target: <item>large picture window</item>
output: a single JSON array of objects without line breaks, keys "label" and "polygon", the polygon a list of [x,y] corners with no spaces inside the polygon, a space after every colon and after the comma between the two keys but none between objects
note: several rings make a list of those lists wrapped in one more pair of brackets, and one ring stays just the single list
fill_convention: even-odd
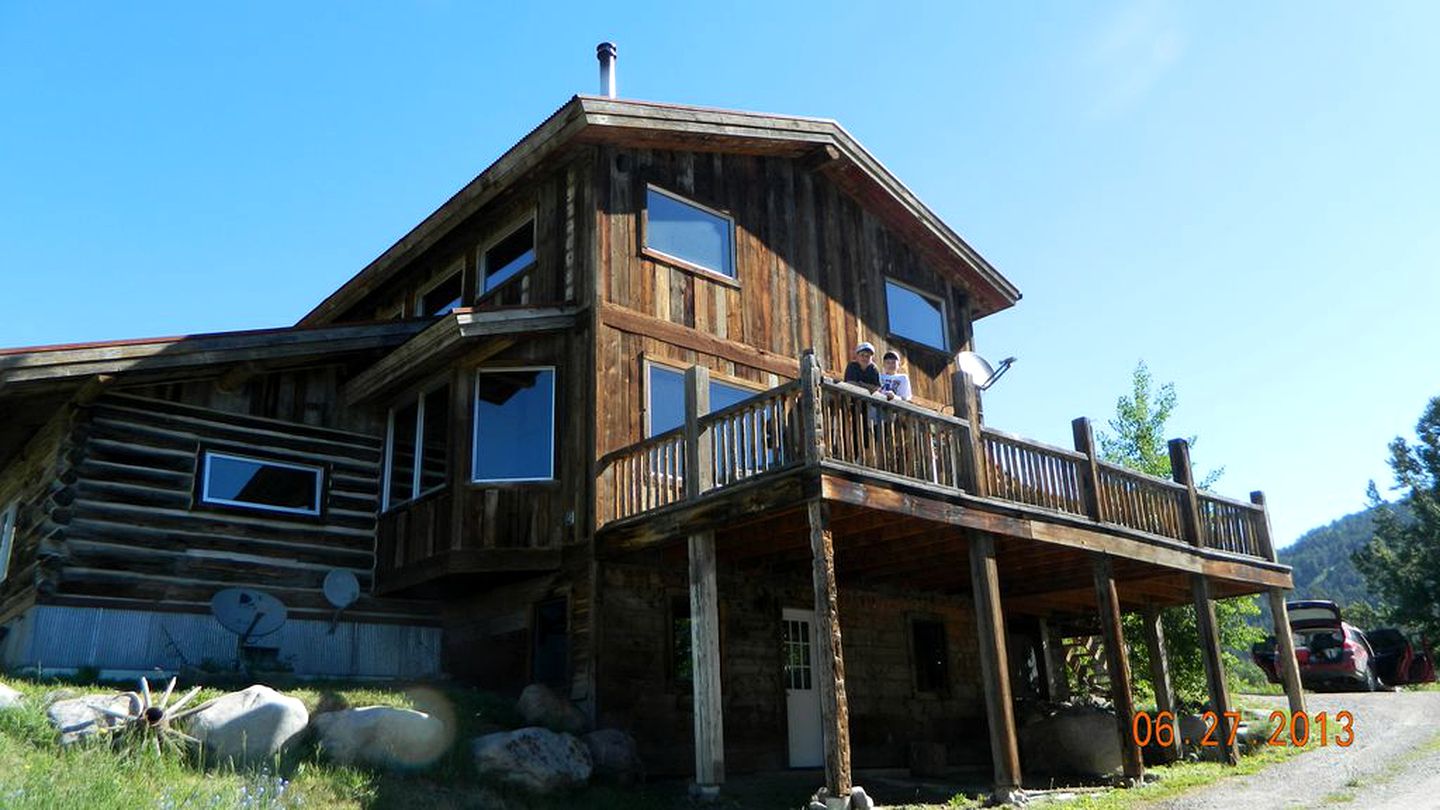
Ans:
[{"label": "large picture window", "polygon": [[646,215],[643,231],[645,249],[689,266],[735,279],[736,275],[734,264],[734,220],[727,215],[653,186],[647,186]]},{"label": "large picture window", "polygon": [[[654,363],[648,363],[648,436],[660,434],[683,425],[685,417],[685,375],[682,371]],[[710,385],[710,411],[716,411],[756,395],[759,391],[711,379]]]},{"label": "large picture window", "polygon": [[943,352],[948,350],[946,307],[941,299],[921,292],[888,278],[885,283],[886,287],[887,311],[890,334]]},{"label": "large picture window", "polygon": [[16,533],[16,525],[18,513],[18,502],[11,502],[0,513],[0,583],[7,579]]},{"label": "large picture window", "polygon": [[451,390],[448,384],[431,390],[392,410],[388,434],[386,468],[385,509],[401,504],[443,487],[448,479],[448,451]]},{"label": "large picture window", "polygon": [[472,479],[477,482],[533,481],[552,480],[554,475],[555,437],[555,372],[553,368],[487,369],[476,372]]},{"label": "large picture window", "polygon": [[324,468],[320,466],[255,458],[207,450],[204,452],[200,499],[203,503],[305,515],[320,515],[324,486]]},{"label": "large picture window", "polygon": [[512,278],[534,265],[536,261],[535,240],[535,221],[533,215],[520,226],[486,247],[482,255],[482,295],[499,287]]}]

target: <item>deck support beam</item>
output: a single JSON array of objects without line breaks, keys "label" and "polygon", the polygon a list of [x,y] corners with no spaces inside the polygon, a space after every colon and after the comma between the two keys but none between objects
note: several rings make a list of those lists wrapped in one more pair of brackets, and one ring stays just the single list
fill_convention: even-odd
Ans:
[{"label": "deck support beam", "polygon": [[1197,627],[1211,705],[1220,725],[1216,731],[1223,760],[1229,764],[1237,764],[1239,757],[1237,744],[1225,745],[1231,738],[1231,720],[1225,716],[1231,709],[1225,678],[1218,627],[1208,578],[1201,574],[1191,574],[1192,595],[1197,617]]},{"label": "deck support beam", "polygon": [[[1289,709],[1293,716],[1304,714],[1308,718],[1300,673],[1295,653],[1294,638],[1290,626],[1285,589],[1270,587],[1267,592],[1272,618],[1272,624],[1277,642],[1277,664],[1287,696]],[[1274,562],[1278,562],[1278,555],[1273,544],[1266,500],[1263,492],[1255,491],[1250,494],[1250,501],[1261,509],[1258,527],[1261,550]]]},{"label": "deck support beam", "polygon": [[1070,700],[1070,693],[1065,661],[1065,653],[1063,641],[1045,618],[1039,618],[1038,625],[1040,650],[1045,676],[1047,698],[1053,702],[1064,702]]},{"label": "deck support beam", "polygon": [[[716,797],[725,775],[720,654],[715,537],[712,530],[689,535],[689,567],[695,759],[696,768],[693,792],[704,797]],[[685,376],[686,394],[685,426],[687,450],[685,484],[687,496],[694,498],[709,488],[712,471],[708,442],[701,441],[699,418],[709,412],[709,369],[697,366],[688,369]]]},{"label": "deck support beam", "polygon": [[1141,751],[1131,728],[1135,713],[1131,682],[1131,673],[1126,653],[1119,600],[1115,585],[1112,563],[1108,556],[1096,554],[1092,562],[1096,598],[1104,642],[1104,648],[1111,689],[1111,698],[1116,714],[1117,733],[1119,737],[1123,775],[1133,783],[1139,783],[1144,773]]},{"label": "deck support beam", "polygon": [[971,581],[975,604],[979,659],[984,689],[994,776],[995,798],[1000,801],[1007,801],[1020,790],[1021,778],[1016,727],[1013,712],[1005,629],[1000,597],[996,556],[993,536],[983,532],[971,532],[969,540],[969,556]]},{"label": "deck support beam", "polygon": [[820,690],[826,781],[830,797],[849,797],[852,784],[848,715],[848,705],[833,553],[833,540],[829,522],[829,507],[819,499],[807,503],[810,543],[812,552],[816,643],[816,680]]},{"label": "deck support beam", "polygon": [[1150,667],[1150,673],[1156,700],[1156,718],[1169,712],[1173,743],[1169,746],[1162,746],[1162,757],[1167,762],[1173,762],[1181,758],[1182,745],[1176,712],[1176,705],[1165,643],[1161,608],[1148,604],[1142,611],[1143,625]]}]

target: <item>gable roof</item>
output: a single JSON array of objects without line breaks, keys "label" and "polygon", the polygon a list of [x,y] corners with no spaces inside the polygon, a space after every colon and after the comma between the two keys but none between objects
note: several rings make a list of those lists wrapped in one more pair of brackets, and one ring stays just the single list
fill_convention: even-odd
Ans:
[{"label": "gable roof", "polygon": [[356,304],[523,175],[572,144],[601,143],[776,155],[804,158],[913,241],[917,249],[972,292],[975,318],[1007,308],[1019,300],[1020,292],[834,120],[576,95],[424,220],[301,319],[299,325],[325,324]]}]

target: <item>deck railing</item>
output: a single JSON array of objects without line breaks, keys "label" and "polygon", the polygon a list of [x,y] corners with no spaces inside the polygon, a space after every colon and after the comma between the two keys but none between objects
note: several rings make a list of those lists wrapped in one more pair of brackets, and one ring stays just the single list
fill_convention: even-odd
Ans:
[{"label": "deck railing", "polygon": [[[1172,465],[1177,465],[1176,481],[1158,478],[1097,459],[1088,420],[1075,420],[1075,450],[1052,446],[983,426],[973,438],[968,420],[873,395],[859,387],[822,379],[811,355],[803,357],[801,378],[709,414],[693,413],[688,424],[601,457],[597,485],[597,517],[600,524],[633,517],[803,464],[828,464],[943,493],[969,493],[1241,555],[1269,559],[1271,550],[1263,497],[1255,493],[1250,504],[1197,490],[1190,482],[1188,447],[1172,447]],[[686,478],[692,466],[698,471],[693,481]]]}]

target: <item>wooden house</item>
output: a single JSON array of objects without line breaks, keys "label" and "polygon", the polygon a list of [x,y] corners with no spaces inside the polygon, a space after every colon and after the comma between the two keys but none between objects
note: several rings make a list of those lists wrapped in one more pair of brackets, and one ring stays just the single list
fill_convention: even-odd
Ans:
[{"label": "wooden house", "polygon": [[[834,121],[582,96],[572,98],[442,206],[289,329],[0,351],[0,617],[6,666],[146,671],[227,658],[235,641],[207,613],[213,592],[236,584],[271,592],[291,609],[277,654],[302,674],[389,677],[448,676],[502,691],[547,682],[584,708],[596,724],[630,730],[654,772],[689,772],[711,789],[730,771],[824,766],[832,789],[847,788],[852,766],[904,766],[922,751],[992,764],[999,790],[1020,785],[1013,700],[1060,691],[1056,651],[1064,636],[1103,634],[1129,775],[1141,767],[1129,730],[1129,674],[1118,616],[1142,610],[1155,648],[1159,607],[1189,604],[1199,611],[1215,707],[1228,707],[1210,599],[1267,592],[1280,612],[1292,575],[1274,559],[1262,497],[1243,503],[1196,490],[1183,441],[1172,445],[1175,481],[1141,475],[1098,460],[1087,422],[1076,420],[1074,448],[1048,446],[982,424],[978,391],[954,363],[984,317],[1016,304],[1020,292]],[[914,385],[913,403],[892,402],[836,380],[860,340],[900,349]],[[319,590],[335,568],[358,577],[363,597],[337,617]]]}]

